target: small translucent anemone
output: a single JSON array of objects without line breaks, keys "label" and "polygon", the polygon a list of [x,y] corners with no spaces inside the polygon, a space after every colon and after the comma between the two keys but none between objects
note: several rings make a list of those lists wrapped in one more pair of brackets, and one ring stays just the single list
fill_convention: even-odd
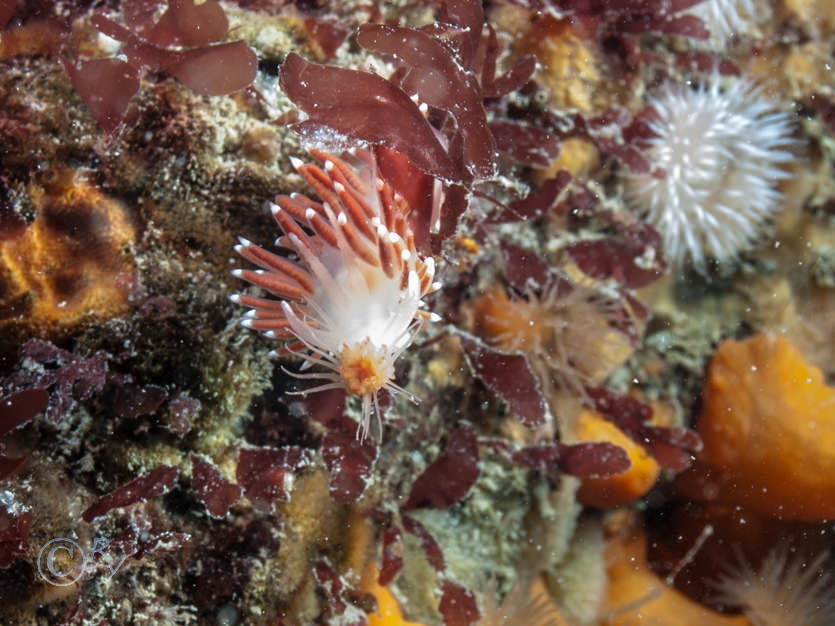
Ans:
[{"label": "small translucent anemone", "polygon": [[715,583],[718,594],[716,601],[728,606],[740,607],[753,626],[830,626],[835,623],[835,588],[827,567],[829,560],[826,551],[807,563],[799,554],[789,561],[789,551],[784,545],[773,549],[767,554],[758,570],[753,567],[738,554],[737,565],[729,567]]},{"label": "small translucent anemone", "polygon": [[722,91],[717,76],[711,85],[694,90],[681,86],[669,87],[648,103],[654,113],[648,123],[654,135],[649,141],[647,155],[650,172],[630,171],[625,174],[626,200],[637,210],[644,213],[662,236],[667,260],[677,264],[689,258],[698,271],[706,274],[708,258],[720,263],[735,261],[740,252],[751,249],[766,225],[779,209],[781,195],[774,185],[789,175],[780,167],[796,157],[787,149],[792,146],[790,117],[787,113],[773,111],[772,105],[760,98],[759,91],[743,80],[738,80]]},{"label": "small translucent anemone", "polygon": [[524,297],[509,297],[503,288],[494,288],[477,298],[473,309],[476,332],[494,346],[505,352],[520,352],[526,355],[546,394],[550,395],[556,389],[566,389],[582,399],[586,397],[585,387],[600,383],[614,362],[619,360],[618,354],[628,342],[624,334],[615,327],[623,312],[623,304],[588,285],[572,283],[565,279],[554,278],[541,292],[529,289]]},{"label": "small translucent anemone", "polygon": [[293,253],[292,259],[269,252],[242,238],[235,251],[261,269],[232,271],[234,275],[264,290],[276,299],[237,294],[231,300],[249,308],[242,325],[264,332],[267,337],[289,341],[281,351],[305,358],[303,369],[315,364],[327,371],[292,375],[324,382],[302,393],[338,388],[362,398],[362,419],[357,432],[360,438],[367,436],[372,410],[380,423],[379,392],[383,389],[416,402],[416,398],[393,382],[395,361],[406,350],[426,321],[435,319],[434,315],[422,310],[422,297],[439,286],[434,281],[434,258],[419,258],[407,219],[409,204],[376,175],[375,160],[365,152],[356,153],[366,164],[358,173],[341,159],[312,149],[311,153],[323,167],[293,159],[294,167],[321,199],[321,203],[298,193],[278,197],[270,210],[284,234],[275,243]]}]

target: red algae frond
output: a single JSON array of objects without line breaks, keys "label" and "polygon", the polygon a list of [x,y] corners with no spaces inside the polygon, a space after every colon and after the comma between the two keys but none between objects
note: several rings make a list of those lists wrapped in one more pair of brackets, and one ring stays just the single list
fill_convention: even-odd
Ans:
[{"label": "red algae frond", "polygon": [[362,398],[363,415],[358,434],[362,439],[367,434],[373,409],[379,419],[378,393],[383,389],[415,401],[414,397],[394,383],[394,364],[432,315],[420,309],[423,296],[435,288],[433,258],[419,258],[407,220],[409,204],[376,175],[376,163],[367,152],[359,155],[367,164],[359,174],[339,158],[317,151],[310,151],[324,167],[293,160],[294,166],[322,200],[318,202],[300,194],[278,197],[271,211],[285,235],[276,242],[297,255],[295,259],[270,253],[244,239],[235,250],[262,269],[258,270],[235,270],[233,274],[269,292],[276,300],[241,295],[233,296],[233,301],[250,307],[243,325],[264,332],[269,337],[291,341],[282,352],[303,356],[308,364],[318,365],[329,371],[295,375],[300,378],[322,380],[322,384],[304,392],[339,389]]}]

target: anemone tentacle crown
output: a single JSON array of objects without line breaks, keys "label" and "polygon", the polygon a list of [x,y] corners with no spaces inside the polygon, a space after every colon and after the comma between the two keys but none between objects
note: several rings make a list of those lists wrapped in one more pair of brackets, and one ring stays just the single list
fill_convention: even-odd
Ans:
[{"label": "anemone tentacle crown", "polygon": [[648,122],[653,133],[647,153],[651,169],[647,172],[629,171],[625,176],[626,199],[631,206],[644,214],[662,236],[667,259],[674,265],[688,259],[699,272],[706,272],[708,258],[720,263],[734,261],[741,252],[751,249],[769,221],[779,210],[782,196],[774,185],[790,175],[780,167],[795,158],[789,150],[793,143],[790,114],[774,111],[770,103],[761,98],[758,90],[745,80],[737,80],[722,91],[716,76],[710,85],[695,90],[682,86],[670,86],[648,103],[655,114]]}]

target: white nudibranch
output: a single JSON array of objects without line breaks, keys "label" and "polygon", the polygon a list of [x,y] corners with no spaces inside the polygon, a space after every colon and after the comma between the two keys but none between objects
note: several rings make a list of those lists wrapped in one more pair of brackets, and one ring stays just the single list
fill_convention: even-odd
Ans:
[{"label": "white nudibranch", "polygon": [[435,321],[438,317],[421,309],[423,296],[439,287],[434,279],[434,258],[419,256],[407,219],[409,204],[376,174],[376,166],[370,154],[357,152],[366,165],[357,173],[343,160],[316,150],[309,151],[324,167],[292,159],[293,166],[317,194],[321,202],[297,193],[278,197],[270,209],[283,234],[275,243],[293,252],[296,258],[278,256],[242,238],[235,251],[262,269],[233,271],[234,275],[266,291],[273,299],[237,294],[230,299],[250,309],[242,321],[243,326],[264,332],[267,337],[289,341],[279,352],[303,356],[306,366],[319,365],[325,371],[291,374],[297,377],[323,381],[303,393],[339,388],[361,397],[362,417],[357,434],[363,439],[368,433],[372,411],[380,422],[379,392],[383,389],[416,402],[416,397],[393,382],[395,361],[406,350],[427,321]]}]

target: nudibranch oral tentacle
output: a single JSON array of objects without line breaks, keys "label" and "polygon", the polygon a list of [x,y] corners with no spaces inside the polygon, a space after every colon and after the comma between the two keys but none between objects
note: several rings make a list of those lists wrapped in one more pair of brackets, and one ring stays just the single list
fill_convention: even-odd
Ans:
[{"label": "nudibranch oral tentacle", "polygon": [[241,237],[235,250],[259,269],[235,269],[232,274],[265,291],[271,298],[237,294],[230,299],[249,308],[241,324],[262,332],[268,337],[289,342],[278,352],[304,357],[303,369],[316,364],[327,371],[291,375],[323,383],[302,393],[338,388],[361,397],[362,416],[357,435],[363,439],[368,433],[372,412],[380,419],[378,394],[382,389],[416,402],[416,397],[394,383],[394,364],[427,322],[437,317],[419,308],[425,306],[422,298],[439,286],[434,281],[434,258],[419,256],[407,219],[410,208],[407,202],[377,175],[373,156],[362,151],[356,155],[365,163],[359,172],[337,157],[315,150],[309,151],[322,166],[292,158],[293,166],[318,196],[318,201],[299,193],[277,197],[270,210],[283,234],[275,243],[295,254],[295,259],[270,252]]}]

